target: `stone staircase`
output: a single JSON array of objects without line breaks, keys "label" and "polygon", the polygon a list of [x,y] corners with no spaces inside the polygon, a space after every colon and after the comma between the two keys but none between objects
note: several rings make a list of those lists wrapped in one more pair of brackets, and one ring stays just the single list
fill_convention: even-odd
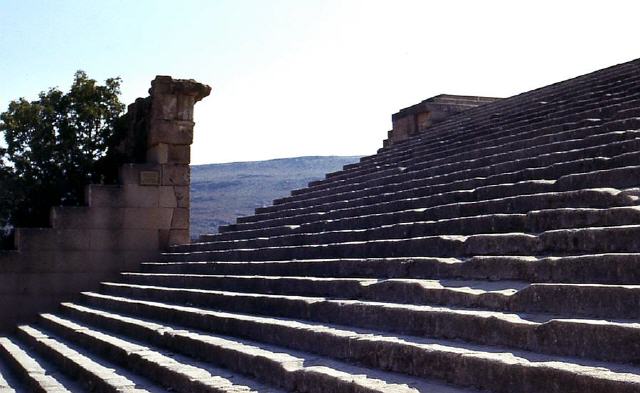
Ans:
[{"label": "stone staircase", "polygon": [[43,314],[35,324],[18,327],[14,335],[0,340],[0,391],[193,392],[518,392],[640,392],[640,59],[462,112],[403,142],[398,143],[283,198],[215,234],[202,236],[199,242],[177,246],[156,261],[142,263],[139,272],[123,272],[117,281],[103,283],[100,292],[84,292],[73,303],[63,303],[56,314]]}]

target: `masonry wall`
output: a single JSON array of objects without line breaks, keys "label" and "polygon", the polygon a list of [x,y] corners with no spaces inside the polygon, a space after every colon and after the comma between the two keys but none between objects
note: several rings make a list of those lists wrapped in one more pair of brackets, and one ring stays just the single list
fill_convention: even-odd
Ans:
[{"label": "masonry wall", "polygon": [[119,185],[89,185],[85,193],[86,207],[56,207],[51,209],[50,228],[16,228],[14,251],[0,251],[0,331],[10,331],[18,323],[31,321],[41,312],[52,310],[62,301],[73,300],[80,292],[97,289],[100,282],[113,278],[122,270],[136,270],[140,262],[154,258],[169,245],[187,243],[189,239],[189,225],[190,145],[193,139],[193,108],[195,103],[209,94],[209,87],[190,80],[177,80],[161,75],[152,82],[149,98],[135,100],[125,116],[129,124],[129,132],[120,149],[133,162],[120,167]]},{"label": "masonry wall", "polygon": [[449,117],[456,114],[472,108],[499,100],[499,98],[488,97],[468,96],[442,94],[430,98],[412,106],[403,109],[392,115],[392,129],[388,133],[388,138],[383,141],[383,148],[387,148],[399,142],[406,140],[415,135],[424,131],[433,125],[445,120]]}]

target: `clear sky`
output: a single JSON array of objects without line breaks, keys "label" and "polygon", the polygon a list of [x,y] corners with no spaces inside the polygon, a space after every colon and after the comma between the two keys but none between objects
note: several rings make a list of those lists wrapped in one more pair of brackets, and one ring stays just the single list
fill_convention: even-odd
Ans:
[{"label": "clear sky", "polygon": [[126,1],[104,0],[0,0],[0,111],[4,111],[12,98],[36,99],[37,93],[55,85],[66,90],[76,70],[81,69],[97,80],[120,75],[123,80],[123,102],[128,103],[147,92],[150,80],[158,74],[195,79],[213,86],[212,95],[196,106],[196,134],[192,152],[193,162],[198,164],[309,155],[358,155],[375,153],[390,128],[391,113],[439,93],[497,96],[508,96],[621,62],[640,57],[640,1],[555,1],[351,0],[134,0]]}]

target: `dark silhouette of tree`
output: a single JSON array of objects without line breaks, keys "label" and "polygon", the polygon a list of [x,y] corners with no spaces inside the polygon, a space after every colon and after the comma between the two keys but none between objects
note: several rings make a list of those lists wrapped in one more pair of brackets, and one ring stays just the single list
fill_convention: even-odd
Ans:
[{"label": "dark silhouette of tree", "polygon": [[60,205],[82,205],[84,200],[84,189],[87,184],[113,181],[112,158],[107,155],[109,148],[117,143],[116,123],[124,108],[118,97],[120,93],[120,78],[109,78],[101,85],[81,71],[76,71],[70,91],[64,93],[56,87],[40,93],[38,100],[30,101],[21,98],[10,103],[7,111],[0,115],[0,132],[4,132],[5,148],[0,153],[0,228],[10,224],[16,226],[47,226],[50,207]]}]

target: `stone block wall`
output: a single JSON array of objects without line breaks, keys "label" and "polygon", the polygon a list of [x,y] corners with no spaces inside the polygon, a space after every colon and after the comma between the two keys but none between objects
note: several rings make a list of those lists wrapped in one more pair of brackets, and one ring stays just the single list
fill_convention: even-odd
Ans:
[{"label": "stone block wall", "polygon": [[210,94],[210,87],[191,80],[175,80],[167,76],[157,76],[152,83],[149,96],[130,105],[124,118],[128,125],[128,134],[119,149],[130,162],[119,169],[119,185],[88,185],[85,194],[85,207],[55,207],[51,209],[50,228],[16,228],[15,251],[0,251],[0,331],[11,329],[16,323],[29,321],[39,313],[52,309],[62,301],[70,300],[81,291],[96,289],[101,281],[107,280],[123,270],[135,270],[141,261],[152,259],[172,244],[189,243],[189,228],[190,146],[193,140],[193,110],[195,103]]},{"label": "stone block wall", "polygon": [[388,137],[383,143],[383,149],[394,144],[407,139],[414,135],[423,131],[431,126],[440,122],[446,119],[450,116],[478,106],[499,100],[499,98],[469,96],[447,95],[443,94],[428,99],[409,107],[403,109],[392,115],[392,130],[388,132]]}]

